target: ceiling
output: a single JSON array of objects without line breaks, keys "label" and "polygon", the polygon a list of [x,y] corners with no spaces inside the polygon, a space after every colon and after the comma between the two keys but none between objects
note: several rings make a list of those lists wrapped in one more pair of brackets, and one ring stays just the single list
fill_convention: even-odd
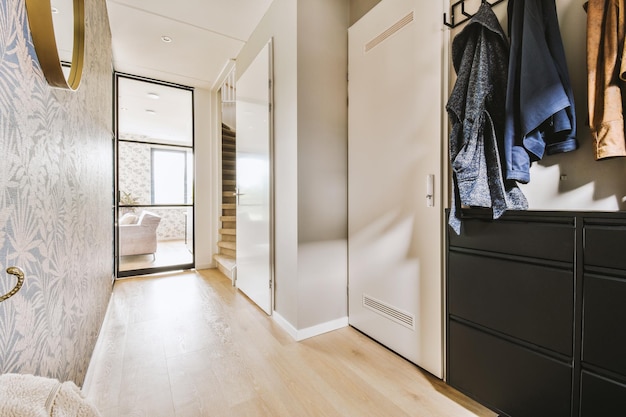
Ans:
[{"label": "ceiling", "polygon": [[[269,7],[273,0],[106,0],[112,36],[113,60],[116,71],[199,88],[211,89],[220,75],[231,60],[235,59]],[[172,42],[164,42],[161,37],[168,37]]]}]

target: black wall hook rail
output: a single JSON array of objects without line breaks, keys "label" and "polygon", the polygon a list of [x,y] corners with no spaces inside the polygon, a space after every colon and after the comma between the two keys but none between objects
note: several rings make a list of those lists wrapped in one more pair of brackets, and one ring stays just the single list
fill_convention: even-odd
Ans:
[{"label": "black wall hook rail", "polygon": [[[443,14],[443,24],[449,27],[453,28],[458,26],[464,23],[473,17],[475,15],[468,13],[465,9],[465,0],[459,0],[450,5],[450,21],[448,22],[446,13]],[[455,23],[455,10],[460,7],[461,14],[465,17],[461,20]],[[482,0],[482,3],[487,3],[494,6],[505,1],[506,0],[498,0],[491,2],[486,1],[488,0]]]}]

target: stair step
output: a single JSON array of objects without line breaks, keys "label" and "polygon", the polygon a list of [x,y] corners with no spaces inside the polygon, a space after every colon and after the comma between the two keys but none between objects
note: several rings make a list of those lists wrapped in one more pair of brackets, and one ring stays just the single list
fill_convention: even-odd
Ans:
[{"label": "stair step", "polygon": [[217,243],[217,246],[221,248],[233,250],[236,250],[236,242],[227,242],[221,241]]},{"label": "stair step", "polygon": [[233,281],[233,286],[235,281],[236,269],[236,259],[234,256],[230,256],[222,254],[217,254],[213,257],[217,265],[217,268],[226,276]]},{"label": "stair step", "polygon": [[221,235],[221,241],[226,242],[231,242],[236,243],[236,235]]},{"label": "stair step", "polygon": [[228,256],[235,258],[236,258],[236,250],[229,249],[225,248],[219,248],[219,252],[221,255]]},{"label": "stair step", "polygon": [[236,259],[232,257],[228,256],[220,255],[214,255],[214,260],[219,263],[223,265],[226,269],[231,270],[236,266]]},{"label": "stair step", "polygon": [[223,224],[219,232],[223,239],[217,243],[219,250],[219,254],[214,257],[216,261],[218,268],[228,276],[232,278],[236,267],[236,207],[234,193],[234,189],[236,186],[236,132],[232,130],[227,126],[222,123],[222,175],[223,201],[222,208],[224,215],[220,216],[220,220]]}]

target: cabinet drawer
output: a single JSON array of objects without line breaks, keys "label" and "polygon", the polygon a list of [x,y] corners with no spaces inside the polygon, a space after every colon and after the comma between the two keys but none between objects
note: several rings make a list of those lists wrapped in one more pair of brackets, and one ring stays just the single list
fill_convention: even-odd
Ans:
[{"label": "cabinet drawer", "polygon": [[585,227],[584,232],[584,240],[585,244],[584,251],[584,262],[586,266],[593,266],[626,270],[626,258],[624,255],[624,248],[626,245],[626,226],[620,225],[604,226],[590,225]]},{"label": "cabinet drawer", "polygon": [[463,220],[461,235],[456,235],[449,227],[449,245],[453,246],[543,259],[569,262],[573,262],[574,256],[575,232],[573,224],[567,223],[555,223],[531,221],[511,221],[507,220],[489,221],[473,219]]},{"label": "cabinet drawer", "polygon": [[584,278],[584,296],[583,300],[584,306],[583,333],[583,361],[626,376],[626,333],[623,326],[626,321],[626,280],[586,274]]},{"label": "cabinet drawer", "polygon": [[626,415],[626,385],[583,371],[581,379],[581,404],[580,417],[613,417]]},{"label": "cabinet drawer", "polygon": [[474,397],[479,401],[512,417],[569,417],[571,413],[571,404],[572,369],[568,366],[527,349],[516,345],[452,320],[449,327],[449,363],[448,382],[454,387]]},{"label": "cabinet drawer", "polygon": [[573,272],[555,268],[454,252],[449,253],[448,309],[450,314],[571,357],[573,346]]}]

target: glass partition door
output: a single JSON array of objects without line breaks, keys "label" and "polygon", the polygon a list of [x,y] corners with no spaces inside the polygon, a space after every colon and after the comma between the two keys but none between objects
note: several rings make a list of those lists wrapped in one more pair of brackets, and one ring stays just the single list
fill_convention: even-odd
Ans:
[{"label": "glass partition door", "polygon": [[194,184],[193,115],[193,91],[188,88],[160,83],[118,74],[116,78],[117,94],[117,202],[116,252],[117,276],[122,277],[194,267],[193,223],[194,219],[193,189]]}]

